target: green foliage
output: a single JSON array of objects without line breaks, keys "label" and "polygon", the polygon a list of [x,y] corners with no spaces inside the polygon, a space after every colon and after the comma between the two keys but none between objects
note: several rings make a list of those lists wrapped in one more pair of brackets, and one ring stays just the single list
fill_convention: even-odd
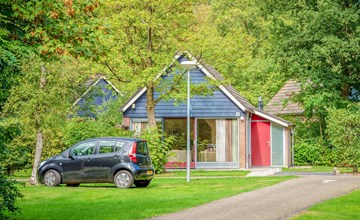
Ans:
[{"label": "green foliage", "polygon": [[319,132],[323,139],[326,140],[324,136],[326,128],[326,124],[327,108],[344,108],[349,101],[355,101],[350,97],[351,93],[360,91],[360,61],[359,63],[360,49],[360,27],[359,2],[354,0],[340,1],[342,0],[323,0],[285,1],[263,1],[260,5],[266,15],[267,19],[273,21],[272,30],[275,36],[273,39],[273,53],[284,72],[291,78],[299,79],[302,83],[302,91],[295,100],[303,104],[307,118],[319,123]]},{"label": "green foliage", "polygon": [[190,31],[194,17],[193,10],[197,1],[191,0],[182,1],[180,5],[178,1],[172,0],[166,0],[158,2],[138,0],[122,1],[106,0],[102,9],[102,16],[108,20],[111,33],[110,39],[106,39],[103,43],[109,47],[107,57],[105,58],[107,63],[118,77],[120,79],[130,81],[132,85],[132,89],[141,87],[149,84],[168,64],[172,62],[175,52],[180,51],[185,49],[185,43],[189,41]]},{"label": "green foliage", "polygon": [[[95,55],[101,52],[97,46],[96,41],[102,28],[96,16],[96,10],[99,5],[99,1],[95,0],[65,1],[40,2],[35,0],[23,1],[16,0],[11,2],[11,7],[6,7],[7,14],[0,20],[6,24],[9,36],[16,39],[15,43],[26,46],[28,50],[43,55],[47,59],[54,55],[61,54],[77,56],[83,56],[95,58]],[[3,3],[4,5],[9,6],[9,3]]]},{"label": "green foliage", "polygon": [[84,140],[88,138],[101,137],[107,137],[111,136],[118,137],[131,137],[132,132],[126,131],[119,127],[117,127],[109,123],[102,121],[97,121],[92,118],[84,118],[76,117],[78,118],[73,118],[69,120],[64,128],[64,136],[63,141],[65,146],[68,147],[80,141]]},{"label": "green foliage", "polygon": [[168,136],[159,129],[155,127],[156,128],[151,128],[141,133],[141,138],[147,140],[150,150],[152,162],[154,166],[156,174],[157,173],[161,173],[165,171],[165,167],[164,167],[170,154],[170,150],[172,145],[174,141],[174,137],[172,136]]},{"label": "green foliage", "polygon": [[323,146],[322,144],[316,143],[312,143],[302,142],[304,143],[297,144],[293,147],[295,151],[294,158],[295,165],[308,165],[329,166],[334,166],[336,161],[336,154],[334,150],[329,147]]},{"label": "green foliage", "polygon": [[8,96],[9,98],[11,88],[12,86],[16,86],[18,80],[20,76],[21,78],[21,73],[17,67],[2,66],[1,63],[3,63],[0,59],[0,113],[2,110],[2,108],[7,100]]},{"label": "green foliage", "polygon": [[[18,135],[13,136],[11,143],[8,148],[13,156],[18,155],[20,160],[20,155],[29,156],[25,152],[33,153],[35,146],[35,132],[36,127],[40,127],[43,131],[44,135],[44,143],[43,156],[48,157],[59,152],[63,146],[60,141],[63,136],[62,128],[71,110],[71,104],[75,97],[79,86],[84,80],[80,73],[80,62],[65,56],[60,60],[47,63],[43,63],[39,57],[34,56],[24,62],[22,69],[24,75],[19,81],[19,85],[11,88],[11,94],[6,103],[3,110],[2,115],[5,119],[2,126],[9,127],[15,127],[19,130]],[[41,77],[40,64],[46,69],[45,81],[45,87],[39,90],[39,85]]]},{"label": "green foliage", "polygon": [[160,80],[155,80],[159,74],[171,63],[176,52],[180,51],[184,51],[189,48],[186,43],[190,41],[191,31],[195,23],[194,14],[194,9],[199,0],[185,0],[180,2],[175,0],[152,1],[146,0],[131,0],[127,1],[105,0],[102,14],[102,18],[109,20],[109,28],[112,34],[109,38],[103,39],[102,43],[108,47],[107,55],[103,57],[103,61],[117,80],[128,83],[128,86],[124,87],[122,91],[127,92],[146,86],[148,95],[147,98],[147,110],[150,127],[156,127],[155,114],[154,110],[156,104],[169,92],[173,92],[173,87],[178,85],[173,83],[168,91],[161,91],[165,95],[161,95],[155,99],[153,95],[156,87]]},{"label": "green foliage", "polygon": [[357,169],[360,165],[360,116],[360,106],[358,105],[348,109],[330,109],[328,119],[328,130],[327,128],[328,137],[332,145],[334,145],[336,150],[338,162],[340,164],[353,167],[354,171],[357,171]]},{"label": "green foliage", "polygon": [[271,34],[269,26],[271,23],[264,18],[257,2],[248,0],[242,1],[214,0],[207,6],[199,7],[197,15],[200,22],[199,27],[194,35],[195,45],[193,49],[195,54],[197,54],[209,64],[213,66],[224,76],[225,80],[224,84],[228,83],[232,85],[245,97],[253,104],[257,105],[258,96],[262,96],[265,103],[276,93],[286,80],[285,76],[280,71],[275,59],[269,53],[271,46]]},{"label": "green foliage", "polygon": [[21,131],[18,124],[13,124],[9,123],[5,120],[1,120],[0,123],[0,166],[7,175],[12,175],[15,170],[19,170],[24,168],[28,164],[30,156],[30,150],[26,146],[19,144],[18,146],[11,141],[21,134]]},{"label": "green foliage", "polygon": [[20,184],[14,180],[8,178],[3,172],[0,167],[0,220],[9,218],[9,215],[13,214],[19,211],[19,209],[16,204],[17,199],[22,197],[22,195],[20,191],[16,185]]}]

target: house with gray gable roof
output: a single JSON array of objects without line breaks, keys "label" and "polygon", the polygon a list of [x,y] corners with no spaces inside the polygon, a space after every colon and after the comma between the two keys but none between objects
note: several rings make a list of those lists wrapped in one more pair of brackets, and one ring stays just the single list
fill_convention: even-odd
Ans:
[{"label": "house with gray gable roof", "polygon": [[[191,59],[197,63],[196,67],[190,70],[191,84],[205,83],[209,78],[220,82],[219,86],[209,95],[203,96],[195,95],[191,97],[191,167],[197,169],[212,169],[216,168],[227,169],[245,169],[257,167],[288,167],[291,162],[291,131],[293,127],[292,123],[253,106],[235,89],[230,85],[222,85],[223,78],[219,72],[204,62],[195,58],[190,54],[180,53],[175,58],[176,63]],[[166,164],[166,168],[186,168],[186,124],[187,108],[186,103],[176,103],[172,100],[162,100],[155,106],[155,114],[157,122],[161,125],[163,130],[169,135],[175,136],[177,141],[172,146],[173,155]],[[146,87],[139,89],[121,108],[123,115],[123,124],[136,132],[140,132],[147,127],[146,94]],[[164,72],[160,77],[165,81],[169,76]],[[159,92],[155,90],[155,99],[159,96]]]}]

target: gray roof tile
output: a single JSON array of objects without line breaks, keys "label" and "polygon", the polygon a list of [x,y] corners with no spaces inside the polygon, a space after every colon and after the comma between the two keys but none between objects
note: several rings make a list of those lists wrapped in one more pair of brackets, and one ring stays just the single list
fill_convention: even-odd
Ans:
[{"label": "gray roof tile", "polygon": [[268,112],[269,113],[277,115],[294,114],[296,115],[303,114],[304,111],[300,104],[289,100],[293,95],[299,93],[301,89],[300,85],[297,81],[289,80],[278,92],[270,101],[265,107],[264,110]]}]

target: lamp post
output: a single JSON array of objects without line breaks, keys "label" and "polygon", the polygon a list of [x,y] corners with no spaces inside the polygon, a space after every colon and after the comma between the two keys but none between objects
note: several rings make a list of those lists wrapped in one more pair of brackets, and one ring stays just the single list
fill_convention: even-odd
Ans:
[{"label": "lamp post", "polygon": [[196,67],[196,62],[192,61],[183,61],[179,64],[187,71],[187,182],[190,182],[190,159],[191,161],[190,152],[190,129],[190,69]]}]

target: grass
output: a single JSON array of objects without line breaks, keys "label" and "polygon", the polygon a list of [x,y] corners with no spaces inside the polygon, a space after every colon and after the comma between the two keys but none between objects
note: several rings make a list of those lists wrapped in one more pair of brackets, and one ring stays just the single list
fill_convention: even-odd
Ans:
[{"label": "grass", "polygon": [[295,177],[255,177],[251,178],[193,178],[190,184],[183,178],[155,178],[148,188],[134,188],[123,190],[115,188],[113,184],[83,184],[75,188],[62,186],[53,188],[41,186],[26,186],[20,189],[25,198],[19,199],[18,204],[21,209],[21,213],[11,217],[14,219],[65,219],[69,220],[74,219],[141,219],[178,211],[222,198],[253,190],[259,188],[269,186]]},{"label": "grass", "polygon": [[360,190],[357,190],[349,194],[329,200],[319,204],[312,207],[308,210],[293,218],[293,220],[310,220],[314,219],[319,220],[333,220],[331,219],[341,220],[343,219],[350,220],[354,219],[359,220],[360,218]]},{"label": "grass", "polygon": [[[217,176],[228,177],[243,177],[247,175],[250,171],[233,170],[233,171],[209,170],[191,170],[191,177],[206,177],[204,176],[211,177]],[[157,174],[157,177],[186,177],[186,170],[175,170],[173,171],[169,171],[161,174]]]},{"label": "grass", "polygon": [[[285,172],[333,172],[334,167],[320,166],[300,166],[296,167],[297,166],[293,167],[287,168],[282,168],[282,171]],[[352,172],[352,168],[342,167],[339,168],[341,173]]]},{"label": "grass", "polygon": [[29,169],[25,169],[21,170],[15,171],[13,175],[14,175],[14,178],[30,178],[31,174],[31,171],[33,170]]}]

